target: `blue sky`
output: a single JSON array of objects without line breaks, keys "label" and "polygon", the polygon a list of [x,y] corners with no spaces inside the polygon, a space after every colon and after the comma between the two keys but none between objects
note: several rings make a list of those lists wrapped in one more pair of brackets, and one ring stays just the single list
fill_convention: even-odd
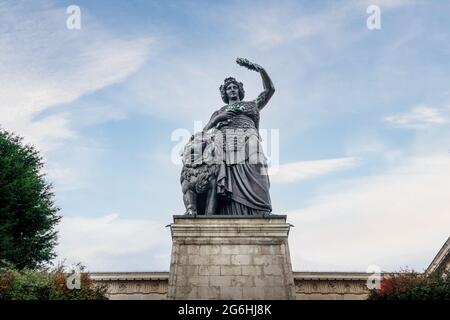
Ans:
[{"label": "blue sky", "polygon": [[[56,201],[64,217],[60,227],[59,259],[82,262],[92,271],[169,270],[170,232],[166,226],[183,208],[179,179],[180,166],[171,161],[172,150],[179,142],[170,139],[176,129],[194,130],[194,120],[206,123],[211,113],[222,105],[218,88],[225,77],[234,76],[244,82],[247,99],[255,98],[261,90],[261,81],[257,74],[242,68],[234,63],[236,57],[245,57],[264,66],[271,76],[277,91],[262,114],[261,128],[279,131],[280,169],[271,179],[271,191],[274,213],[288,215],[288,221],[295,225],[289,237],[294,270],[348,270],[365,271],[369,265],[378,265],[384,270],[396,270],[407,265],[418,270],[425,268],[449,235],[450,209],[448,202],[450,186],[450,59],[449,2],[412,0],[383,1],[64,1],[0,1],[0,125],[18,133],[41,150],[47,162],[46,171],[55,188]],[[381,30],[369,30],[366,26],[367,8],[372,3],[381,8]],[[81,30],[68,30],[66,7],[74,3],[81,8]]]}]

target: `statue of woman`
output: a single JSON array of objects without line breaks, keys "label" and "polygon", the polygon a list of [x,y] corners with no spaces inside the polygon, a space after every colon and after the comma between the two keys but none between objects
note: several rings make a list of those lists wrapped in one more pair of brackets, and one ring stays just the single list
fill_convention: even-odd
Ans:
[{"label": "statue of woman", "polygon": [[219,129],[222,134],[225,155],[217,176],[217,190],[218,200],[217,214],[228,215],[261,215],[270,213],[272,210],[269,192],[269,182],[266,159],[262,152],[258,130],[259,126],[260,112],[272,96],[275,90],[271,80],[264,68],[245,59],[238,58],[236,62],[240,65],[259,73],[262,79],[264,91],[253,101],[243,101],[245,93],[242,83],[231,77],[225,79],[224,84],[220,86],[221,96],[226,105],[214,112],[204,130]]}]

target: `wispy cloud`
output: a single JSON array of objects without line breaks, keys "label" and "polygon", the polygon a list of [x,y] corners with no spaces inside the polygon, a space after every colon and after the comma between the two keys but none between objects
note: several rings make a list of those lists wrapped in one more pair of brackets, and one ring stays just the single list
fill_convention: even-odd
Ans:
[{"label": "wispy cloud", "polygon": [[234,17],[234,24],[254,45],[269,48],[275,46],[301,41],[309,40],[314,37],[331,37],[336,34],[336,29],[340,29],[346,21],[346,17],[350,10],[355,9],[354,5],[350,3],[334,5],[312,12],[294,2],[281,6],[275,4],[254,8],[252,14],[248,15],[246,10],[239,11]]},{"label": "wispy cloud", "polygon": [[308,161],[302,161],[284,164],[279,166],[278,168],[270,168],[269,173],[271,176],[271,182],[276,183],[288,183],[313,178],[327,174],[332,172],[349,168],[355,166],[358,162],[356,158],[350,157],[346,157],[344,158],[328,159]]},{"label": "wispy cloud", "polygon": [[[48,1],[33,3],[21,2],[2,2],[0,6],[0,54],[2,61],[0,68],[0,95],[3,99],[0,103],[0,117],[2,126],[25,135],[26,140],[36,144],[43,149],[49,149],[61,140],[72,138],[76,135],[70,127],[70,114],[55,115],[50,119],[37,117],[42,112],[56,106],[74,101],[82,96],[121,81],[141,67],[146,59],[151,41],[149,38],[121,39],[112,35],[98,24],[87,12],[83,12],[83,25],[81,30],[68,30],[65,25],[66,13],[64,7],[59,7]],[[41,129],[28,131],[31,126]],[[51,126],[46,130],[39,130],[48,127],[49,122]],[[55,121],[59,117],[60,121]]]},{"label": "wispy cloud", "polygon": [[72,167],[63,166],[58,163],[51,163],[45,168],[45,172],[49,182],[50,180],[58,192],[74,190],[80,188],[80,173]]},{"label": "wispy cloud", "polygon": [[448,118],[443,114],[442,110],[438,108],[423,106],[413,108],[411,111],[404,113],[400,113],[388,116],[383,120],[395,126],[400,127],[414,129],[425,129],[433,126],[438,125],[444,124],[448,122]]},{"label": "wispy cloud", "polygon": [[[354,2],[350,1],[346,2],[331,3],[327,6],[322,6],[317,10],[312,10],[306,6],[297,2],[284,1],[282,6],[278,3],[272,3],[257,7],[255,6],[246,10],[235,10],[238,12],[232,16],[233,24],[255,46],[268,48],[286,44],[295,43],[300,46],[310,40],[315,42],[325,40],[332,44],[334,38],[339,37],[334,40],[345,41],[353,35],[347,33],[347,39],[344,38],[342,32],[351,22],[353,17],[361,17],[361,31],[364,31],[366,18],[367,18],[366,8],[370,5],[377,4],[382,10],[390,10],[397,9],[411,5],[417,2],[416,0],[368,0],[366,1]],[[248,10],[252,10],[252,14],[248,15]]]},{"label": "wispy cloud", "polygon": [[366,6],[372,5],[376,5],[380,6],[381,9],[395,9],[415,4],[419,2],[418,0],[365,0],[364,2]]},{"label": "wispy cloud", "polygon": [[[448,210],[448,191],[450,187],[450,158],[444,154],[427,157],[418,157],[405,160],[379,175],[351,180],[339,185],[332,191],[324,192],[313,199],[308,207],[288,213],[289,220],[296,226],[292,231],[290,240],[294,269],[317,268],[318,264],[324,263],[322,270],[330,264],[335,264],[338,270],[364,270],[371,264],[379,265],[382,269],[396,270],[407,265],[418,269],[425,268],[440,245],[448,237],[450,221]],[[316,262],[311,266],[303,264],[303,260]]]},{"label": "wispy cloud", "polygon": [[136,269],[145,270],[167,270],[170,256],[169,248],[170,242],[170,235],[163,225],[148,219],[138,219],[122,218],[117,214],[111,214],[100,217],[94,218],[76,216],[64,217],[59,227],[59,245],[57,249],[59,260],[66,259],[68,264],[81,262],[91,270],[100,270],[104,271],[113,270],[125,270],[135,258],[139,260],[133,264]]},{"label": "wispy cloud", "polygon": [[36,121],[28,120],[30,121],[19,121],[12,123],[7,123],[7,128],[11,128],[13,130],[17,130],[20,135],[24,137],[25,141],[31,142],[39,147],[42,152],[49,151],[58,147],[65,141],[77,138],[77,134],[71,127],[70,115],[66,112],[53,114]]}]

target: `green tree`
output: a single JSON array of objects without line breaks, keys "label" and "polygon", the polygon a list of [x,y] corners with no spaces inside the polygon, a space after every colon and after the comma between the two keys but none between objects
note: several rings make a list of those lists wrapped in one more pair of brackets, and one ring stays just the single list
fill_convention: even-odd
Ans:
[{"label": "green tree", "polygon": [[44,162],[38,151],[33,146],[24,144],[22,138],[16,135],[0,129],[0,267],[8,262],[19,269],[28,268],[34,268],[43,264],[55,257],[54,248],[56,244],[57,235],[54,228],[61,218],[58,214],[59,209],[55,205],[53,200],[52,185],[45,181],[45,176],[42,172]]}]

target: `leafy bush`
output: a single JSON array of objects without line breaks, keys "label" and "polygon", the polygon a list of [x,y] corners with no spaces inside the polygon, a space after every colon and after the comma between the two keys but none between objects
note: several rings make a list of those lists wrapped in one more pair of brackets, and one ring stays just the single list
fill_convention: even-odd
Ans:
[{"label": "leafy bush", "polygon": [[[61,266],[52,270],[43,268],[36,270],[26,269],[18,270],[14,268],[10,264],[6,267],[0,269],[0,300],[107,300],[106,293],[106,287],[93,283],[87,272],[80,272],[80,289],[70,289],[66,282],[68,274],[64,272]],[[81,266],[80,271],[85,271]]]},{"label": "leafy bush", "polygon": [[448,271],[443,274],[436,273],[429,275],[418,273],[412,270],[404,270],[398,273],[390,274],[382,279],[380,289],[371,290],[368,299],[371,300],[450,300],[450,275]]}]

